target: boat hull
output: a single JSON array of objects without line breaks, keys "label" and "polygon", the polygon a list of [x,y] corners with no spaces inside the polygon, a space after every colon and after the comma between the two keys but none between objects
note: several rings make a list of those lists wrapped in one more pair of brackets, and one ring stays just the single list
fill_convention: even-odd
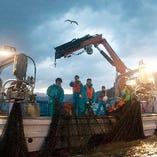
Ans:
[{"label": "boat hull", "polygon": [[[51,123],[51,118],[49,117],[30,117],[32,118],[26,117],[28,118],[23,118],[24,130],[26,140],[28,147],[29,152],[32,152],[39,151],[43,143],[45,138],[47,135],[49,127]],[[80,142],[78,142],[78,134],[76,126],[79,125],[81,126],[79,130],[80,134],[79,136],[87,136],[87,140],[90,138],[91,134],[90,132],[84,130],[85,128],[85,126],[89,125],[89,121],[86,120],[86,117],[79,117],[77,120],[78,124],[76,124],[76,120],[77,119],[73,118],[70,124],[71,138],[70,136],[72,143],[71,141],[71,146],[78,146],[78,143],[80,146]],[[90,124],[92,131],[95,134],[100,134],[105,132],[105,133],[109,132],[111,128],[116,122],[116,120],[111,116],[105,116],[101,117],[96,117],[95,119],[91,120],[90,119]],[[157,124],[157,114],[142,114],[143,127],[145,135],[145,136],[149,136],[154,134]],[[7,116],[0,116],[0,134],[2,134],[2,132],[7,120]],[[58,147],[60,147],[60,143],[57,143]],[[85,133],[86,131],[86,135],[82,135]]]}]

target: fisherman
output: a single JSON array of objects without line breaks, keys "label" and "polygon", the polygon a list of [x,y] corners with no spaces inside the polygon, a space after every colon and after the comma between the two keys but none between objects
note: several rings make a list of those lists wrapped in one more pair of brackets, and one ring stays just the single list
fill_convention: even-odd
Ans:
[{"label": "fisherman", "polygon": [[122,89],[120,97],[117,97],[116,96],[115,101],[113,105],[108,107],[108,112],[111,112],[118,109],[120,107],[121,107],[131,100],[131,89],[132,91],[131,87],[125,84],[123,89]]},{"label": "fisherman", "polygon": [[121,92],[121,97],[123,98],[124,102],[126,102],[130,101],[131,97],[131,87],[127,85],[125,85]]},{"label": "fisherman", "polygon": [[88,78],[86,84],[85,86],[84,84],[85,94],[86,94],[85,101],[85,106],[84,113],[85,113],[87,109],[91,109],[89,110],[93,112],[93,109],[91,107],[92,105],[95,101],[95,91],[93,87],[92,80],[91,78]]},{"label": "fisherman", "polygon": [[82,114],[83,112],[83,104],[84,92],[85,94],[84,90],[83,85],[79,79],[79,76],[77,75],[74,76],[74,81],[72,81],[68,84],[73,88],[73,101],[72,112],[74,116],[77,116]]},{"label": "fisherman", "polygon": [[106,109],[107,111],[106,107],[106,103],[108,98],[107,95],[106,87],[104,86],[102,86],[101,91],[98,92],[96,98],[97,103],[98,101],[98,107],[96,111],[97,116],[98,115],[102,114],[100,113],[102,106],[103,108],[103,114],[106,114]]},{"label": "fisherman", "polygon": [[47,95],[49,96],[48,105],[48,112],[49,116],[53,116],[54,114],[54,109],[55,101],[57,100],[59,103],[59,105],[63,105],[64,93],[64,91],[61,85],[62,81],[62,79],[60,78],[56,78],[55,83],[55,84],[50,85],[47,90]]}]

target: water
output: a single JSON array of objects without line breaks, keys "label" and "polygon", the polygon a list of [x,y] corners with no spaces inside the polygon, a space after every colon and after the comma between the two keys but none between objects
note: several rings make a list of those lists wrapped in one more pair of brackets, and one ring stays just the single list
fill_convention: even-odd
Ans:
[{"label": "water", "polygon": [[95,149],[94,151],[84,155],[78,154],[71,157],[157,157],[157,136],[154,135],[146,139],[133,141],[129,142],[119,142],[106,145],[100,147]]}]

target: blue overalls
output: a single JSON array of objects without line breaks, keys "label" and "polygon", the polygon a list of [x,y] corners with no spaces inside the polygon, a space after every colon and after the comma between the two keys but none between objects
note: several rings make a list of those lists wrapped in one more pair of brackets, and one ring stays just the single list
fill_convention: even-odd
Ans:
[{"label": "blue overalls", "polygon": [[49,86],[47,90],[47,95],[49,96],[48,103],[48,112],[49,116],[53,116],[54,112],[54,109],[55,99],[57,99],[59,103],[59,105],[63,105],[64,93],[64,91],[62,87],[55,85],[57,84],[52,84],[54,85]]}]

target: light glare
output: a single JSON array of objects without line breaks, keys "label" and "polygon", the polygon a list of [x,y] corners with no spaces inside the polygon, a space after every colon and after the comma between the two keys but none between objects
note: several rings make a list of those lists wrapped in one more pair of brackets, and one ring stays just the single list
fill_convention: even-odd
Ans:
[{"label": "light glare", "polygon": [[5,51],[4,50],[0,51],[0,56],[7,56],[5,57],[13,55],[14,53],[9,51]]}]

